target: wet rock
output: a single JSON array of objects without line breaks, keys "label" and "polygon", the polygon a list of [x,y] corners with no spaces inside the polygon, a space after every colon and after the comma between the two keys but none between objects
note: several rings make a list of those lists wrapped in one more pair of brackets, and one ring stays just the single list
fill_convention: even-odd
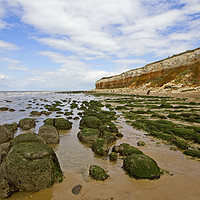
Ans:
[{"label": "wet rock", "polygon": [[96,154],[102,156],[107,155],[109,150],[108,149],[107,143],[105,139],[101,138],[99,138],[93,143],[92,147],[92,151]]},{"label": "wet rock", "polygon": [[88,128],[84,128],[78,133],[77,138],[78,136],[79,140],[85,143],[93,144],[96,140],[96,139],[100,137],[100,131],[96,129]]},{"label": "wet rock", "polygon": [[130,177],[133,177],[137,179],[159,179],[161,174],[160,169],[155,161],[151,158],[143,154],[133,154],[124,159],[123,164],[123,169],[127,172]]},{"label": "wet rock", "polygon": [[92,179],[104,181],[105,180],[110,176],[108,175],[107,174],[104,169],[96,165],[92,165],[91,167],[90,165],[89,171],[89,175],[90,175]]},{"label": "wet rock", "polygon": [[7,198],[11,195],[11,191],[10,186],[8,182],[9,181],[7,181],[4,179],[0,179],[0,198]]},{"label": "wet rock", "polygon": [[121,133],[117,133],[116,136],[120,138],[124,137],[123,136],[123,134]]},{"label": "wet rock", "polygon": [[76,186],[72,189],[72,193],[76,195],[78,195],[80,192],[82,188],[82,185],[78,185]]},{"label": "wet rock", "polygon": [[0,144],[7,142],[12,139],[13,139],[13,135],[11,131],[4,126],[0,126]]},{"label": "wet rock", "polygon": [[57,130],[54,126],[48,125],[44,126],[43,126],[39,128],[38,135],[42,137],[46,142],[48,144],[58,144],[59,142],[59,134]]},{"label": "wet rock", "polygon": [[107,141],[108,145],[110,143],[112,143],[117,140],[117,137],[115,136],[110,132],[104,132],[102,138],[103,138]]},{"label": "wet rock", "polygon": [[72,128],[72,122],[69,121],[69,120],[62,118],[58,118],[56,119],[55,120],[55,125],[56,129],[61,130],[68,130]]},{"label": "wet rock", "polygon": [[8,111],[10,109],[7,107],[0,107],[0,111]]},{"label": "wet rock", "polygon": [[111,161],[116,161],[118,157],[116,152],[111,152],[109,155],[110,162]]},{"label": "wet rock", "polygon": [[36,125],[35,120],[31,118],[23,118],[25,119],[21,119],[19,122],[19,127],[24,130],[30,130],[30,129],[35,127]]},{"label": "wet rock", "polygon": [[41,113],[38,111],[33,111],[32,110],[31,115],[36,116],[41,116]]},{"label": "wet rock", "polygon": [[80,122],[80,127],[83,128],[90,128],[99,129],[102,124],[102,121],[98,118],[94,116],[86,116],[82,118]]},{"label": "wet rock", "polygon": [[[42,143],[36,141],[39,141],[38,136],[34,135],[35,139],[33,139],[33,135],[31,141],[26,139],[28,134],[23,134],[16,137],[13,141],[13,145],[11,149],[6,157],[3,161],[0,168],[0,177],[6,180],[18,190],[23,191],[35,191],[52,186],[56,182],[62,181],[63,175],[56,155],[52,149],[48,146]],[[17,138],[20,137],[20,139]],[[25,137],[25,139],[22,138]]]},{"label": "wet rock", "polygon": [[123,143],[118,146],[117,145],[112,148],[112,152],[120,153],[121,156],[127,156],[133,154],[143,154],[143,152],[139,150],[139,149],[132,146],[126,143]]},{"label": "wet rock", "polygon": [[139,146],[145,146],[146,145],[145,142],[141,141],[138,141],[137,144]]}]

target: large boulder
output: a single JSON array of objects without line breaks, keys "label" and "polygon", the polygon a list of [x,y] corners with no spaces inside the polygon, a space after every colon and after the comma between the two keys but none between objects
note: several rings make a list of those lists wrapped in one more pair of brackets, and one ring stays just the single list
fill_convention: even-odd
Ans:
[{"label": "large boulder", "polygon": [[54,126],[46,125],[47,126],[43,126],[39,128],[38,135],[43,138],[46,142],[48,144],[58,144],[59,142],[59,134],[57,130]]},{"label": "large boulder", "polygon": [[103,138],[107,141],[108,145],[110,143],[112,143],[117,140],[117,137],[110,132],[104,132],[102,138]]},{"label": "large boulder", "polygon": [[[16,137],[13,141],[13,145],[11,149],[6,157],[3,161],[1,165],[0,172],[0,178],[5,180],[17,190],[24,191],[35,191],[52,186],[56,182],[62,181],[63,175],[56,155],[52,149],[48,146],[42,143],[38,136],[34,135],[30,136],[33,137],[29,140],[29,134],[23,134]],[[23,141],[23,137],[27,137],[24,139]]]},{"label": "large boulder", "polygon": [[100,137],[100,131],[96,129],[88,128],[83,128],[78,134],[77,136],[81,142],[92,144],[95,143],[93,142],[97,140],[96,139]]},{"label": "large boulder", "polygon": [[0,144],[7,142],[12,139],[13,139],[14,136],[11,131],[4,126],[0,126]]},{"label": "large boulder", "polygon": [[114,152],[118,153],[122,156],[126,156],[134,154],[143,154],[143,152],[139,150],[139,149],[132,146],[127,143],[123,143],[118,146],[117,145],[112,148],[112,152]]},{"label": "large boulder", "polygon": [[109,150],[107,145],[107,141],[106,140],[102,138],[98,138],[93,144],[92,147],[92,151],[96,154],[102,156],[107,155]]},{"label": "large boulder", "polygon": [[130,177],[133,177],[137,179],[159,179],[161,174],[160,169],[155,161],[151,158],[143,154],[133,154],[124,159],[123,164],[123,169],[127,172]]},{"label": "large boulder", "polygon": [[110,176],[108,175],[107,174],[104,169],[96,165],[92,165],[91,167],[90,165],[89,172],[89,173],[92,179],[104,181],[105,180]]},{"label": "large boulder", "polygon": [[102,124],[102,121],[98,118],[94,116],[86,116],[82,118],[80,122],[80,128],[88,128],[99,129]]},{"label": "large boulder", "polygon": [[35,120],[31,118],[23,118],[25,119],[21,119],[19,122],[19,127],[24,130],[30,130],[30,129],[35,127],[36,125]]}]

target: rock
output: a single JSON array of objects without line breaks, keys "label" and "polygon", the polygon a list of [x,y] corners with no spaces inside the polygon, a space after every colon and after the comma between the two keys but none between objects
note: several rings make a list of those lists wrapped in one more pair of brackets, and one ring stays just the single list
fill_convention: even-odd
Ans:
[{"label": "rock", "polygon": [[110,143],[112,143],[117,140],[117,137],[115,136],[110,132],[104,132],[102,138],[103,138],[107,141],[108,145]]},{"label": "rock", "polygon": [[7,198],[11,195],[11,191],[10,186],[8,182],[9,181],[7,181],[4,179],[0,179],[0,198]]},{"label": "rock", "polygon": [[80,128],[88,128],[99,129],[102,124],[102,121],[98,118],[94,116],[86,116],[82,118],[80,122]]},{"label": "rock", "polygon": [[31,115],[36,116],[41,116],[41,113],[38,111],[31,111]]},{"label": "rock", "polygon": [[0,144],[7,142],[12,139],[13,139],[14,136],[9,129],[8,129],[4,126],[0,126]]},{"label": "rock", "polygon": [[6,124],[2,125],[4,126],[8,129],[13,133],[15,133],[16,132],[18,128],[18,124],[15,122],[11,124]]},{"label": "rock", "polygon": [[145,146],[146,145],[145,142],[141,141],[138,141],[137,144],[139,146]]},{"label": "rock", "polygon": [[123,134],[121,133],[117,133],[116,136],[122,138],[123,136]]},{"label": "rock", "polygon": [[8,111],[10,109],[7,107],[0,107],[0,111]]},{"label": "rock", "polygon": [[67,130],[72,128],[72,122],[69,121],[69,120],[62,118],[56,118],[55,121],[55,125],[56,129],[61,130]]},{"label": "rock", "polygon": [[105,180],[110,176],[108,175],[107,175],[104,169],[96,165],[92,165],[91,167],[90,165],[89,171],[89,175],[90,175],[92,179],[104,181]]},{"label": "rock", "polygon": [[25,119],[21,119],[19,122],[19,127],[24,130],[30,130],[30,129],[35,127],[36,125],[35,120],[31,118],[23,118]]},{"label": "rock", "polygon": [[1,163],[6,156],[10,150],[11,149],[11,145],[8,141],[7,143],[4,143],[0,144],[0,165]]},{"label": "rock", "polygon": [[130,177],[133,177],[137,179],[159,179],[161,174],[160,169],[155,161],[151,158],[143,154],[133,154],[124,159],[123,164],[123,169],[127,172]]},{"label": "rock", "polygon": [[41,137],[36,135],[37,134],[31,133],[25,133],[27,134],[23,134],[19,135],[16,137],[15,138],[12,142],[12,146],[13,146],[20,143],[29,142],[34,142],[46,144],[45,140]]},{"label": "rock", "polygon": [[120,153],[121,156],[127,156],[133,154],[143,154],[143,152],[139,150],[139,149],[132,146],[126,143],[123,143],[118,146],[115,146],[112,148],[112,152]]},{"label": "rock", "polygon": [[100,137],[100,131],[96,129],[88,128],[83,128],[78,134],[77,136],[81,142],[92,144],[96,141],[96,139]]},{"label": "rock", "polygon": [[76,186],[72,189],[72,193],[76,195],[78,195],[80,192],[82,188],[82,185],[78,185]]},{"label": "rock", "polygon": [[110,162],[111,161],[116,161],[118,157],[116,152],[111,152],[109,155]]},{"label": "rock", "polygon": [[[63,180],[63,175],[56,155],[52,149],[48,146],[38,141],[39,141],[38,136],[34,135],[35,139],[28,142],[27,138],[27,134],[23,134],[16,137],[13,141],[13,146],[6,157],[3,161],[1,165],[0,172],[2,178],[6,180],[16,188],[16,190],[25,191],[35,191],[52,186],[55,182],[59,182]],[[20,137],[20,139],[17,138]],[[22,138],[25,137],[25,139]]]},{"label": "rock", "polygon": [[72,128],[72,122],[69,121],[69,120],[62,118],[49,118],[45,120],[44,121],[44,125],[48,125],[55,126],[57,130],[67,130]]},{"label": "rock", "polygon": [[101,138],[99,138],[93,143],[92,147],[92,151],[96,154],[102,156],[107,155],[109,150],[108,149],[107,143],[105,139]]},{"label": "rock", "polygon": [[59,142],[59,134],[57,130],[54,126],[48,125],[44,126],[43,126],[39,128],[38,135],[42,137],[46,142],[48,144],[58,144]]}]

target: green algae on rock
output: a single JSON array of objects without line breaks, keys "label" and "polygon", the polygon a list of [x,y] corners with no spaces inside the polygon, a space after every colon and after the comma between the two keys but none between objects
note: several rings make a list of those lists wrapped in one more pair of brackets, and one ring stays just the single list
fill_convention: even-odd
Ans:
[{"label": "green algae on rock", "polygon": [[116,161],[118,157],[116,152],[111,152],[109,155],[110,162],[111,161]]},{"label": "green algae on rock", "polygon": [[92,179],[103,181],[107,179],[109,176],[109,174],[108,176],[104,169],[96,165],[92,165],[91,167],[90,165],[89,172],[89,173]]},{"label": "green algae on rock", "polygon": [[98,118],[94,116],[85,116],[81,119],[80,124],[80,128],[91,128],[96,129],[100,128],[101,124],[102,126],[102,121]]},{"label": "green algae on rock", "polygon": [[50,147],[46,145],[41,142],[37,135],[22,134],[18,136],[13,140],[12,147],[5,159],[3,161],[0,168],[0,178],[5,180],[17,191],[36,191],[52,186],[56,182],[61,182],[63,178],[63,174],[60,167],[58,160],[54,151]]},{"label": "green algae on rock", "polygon": [[92,144],[94,143],[96,139],[100,137],[100,131],[97,129],[87,128],[83,128],[78,134],[77,136],[81,142]]},{"label": "green algae on rock", "polygon": [[123,168],[127,173],[130,177],[133,177],[137,179],[159,179],[161,174],[160,169],[155,161],[151,158],[143,154],[133,154],[124,159],[123,164]]},{"label": "green algae on rock", "polygon": [[30,130],[30,129],[35,127],[36,125],[35,120],[31,118],[23,118],[25,119],[21,119],[19,122],[19,127],[24,130]]},{"label": "green algae on rock", "polygon": [[98,138],[93,144],[92,147],[92,151],[96,154],[102,156],[107,155],[108,153],[108,148],[106,140],[102,138]]}]

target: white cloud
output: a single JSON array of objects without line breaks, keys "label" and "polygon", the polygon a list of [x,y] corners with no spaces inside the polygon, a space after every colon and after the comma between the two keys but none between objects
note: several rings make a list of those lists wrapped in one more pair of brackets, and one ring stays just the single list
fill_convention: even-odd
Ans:
[{"label": "white cloud", "polygon": [[15,45],[16,44],[11,43],[1,40],[0,41],[0,51],[5,50],[17,50],[20,48]]},{"label": "white cloud", "polygon": [[29,69],[27,67],[19,63],[21,62],[18,60],[12,59],[7,57],[3,57],[1,58],[0,59],[0,60],[5,61],[8,69],[19,70],[23,71],[27,71]]}]

